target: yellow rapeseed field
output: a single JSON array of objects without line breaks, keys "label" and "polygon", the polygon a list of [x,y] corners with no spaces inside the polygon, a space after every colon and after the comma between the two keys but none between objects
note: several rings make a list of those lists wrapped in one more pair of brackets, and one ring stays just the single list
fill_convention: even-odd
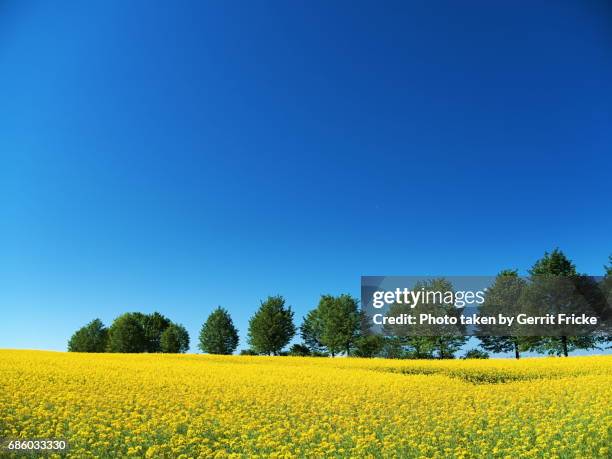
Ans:
[{"label": "yellow rapeseed field", "polygon": [[612,356],[475,361],[398,361],[373,359],[157,355],[80,354],[0,350],[0,437],[66,439],[71,457],[323,457],[551,457],[610,457],[612,418]]}]

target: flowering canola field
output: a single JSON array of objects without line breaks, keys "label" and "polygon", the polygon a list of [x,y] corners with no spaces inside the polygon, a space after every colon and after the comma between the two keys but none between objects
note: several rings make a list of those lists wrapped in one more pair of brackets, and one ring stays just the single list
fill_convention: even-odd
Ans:
[{"label": "flowering canola field", "polygon": [[322,457],[551,457],[610,457],[612,422],[612,356],[474,361],[398,361],[370,359],[164,355],[79,354],[32,351],[0,350],[0,439],[66,439],[70,457]]}]

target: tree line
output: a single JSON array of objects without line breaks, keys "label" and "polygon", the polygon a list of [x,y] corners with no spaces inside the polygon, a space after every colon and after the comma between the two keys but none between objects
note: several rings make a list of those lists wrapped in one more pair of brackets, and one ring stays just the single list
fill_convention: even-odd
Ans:
[{"label": "tree line", "polygon": [[100,319],[95,319],[74,333],[68,343],[68,352],[88,352],[139,353],[145,352],[154,353],[183,353],[188,351],[190,340],[188,332],[182,325],[174,323],[160,313],[145,314],[138,312],[124,313],[116,318],[108,329]]},{"label": "tree line", "polygon": [[[395,358],[440,359],[455,358],[457,353],[468,341],[468,337],[450,335],[400,337],[387,328],[382,335],[370,333],[369,325],[355,298],[347,293],[336,296],[322,295],[317,307],[307,313],[299,327],[295,326],[293,310],[280,295],[267,297],[248,322],[248,348],[241,351],[242,355],[345,356]],[[119,315],[108,328],[97,318],[74,333],[68,343],[68,350],[73,352],[182,353],[189,351],[190,337],[185,328],[159,313],[146,314],[135,312]],[[593,349],[611,343],[611,336],[528,336],[478,336],[480,349],[470,349],[464,358],[487,358],[489,353],[513,353],[516,358],[526,351],[568,356],[570,352],[579,349]],[[203,352],[213,354],[234,354],[239,344],[238,332],[228,311],[218,306],[202,324],[197,347]],[[518,270],[502,270],[488,290],[482,308],[487,309],[491,303],[501,307],[520,296],[526,285],[525,280],[518,276]],[[530,276],[577,276],[576,266],[558,248],[538,259],[529,271]],[[610,255],[601,288],[607,302],[612,298],[612,257]],[[444,279],[432,279],[419,287],[446,290],[453,287]],[[285,350],[294,337],[299,334],[302,341]]]}]

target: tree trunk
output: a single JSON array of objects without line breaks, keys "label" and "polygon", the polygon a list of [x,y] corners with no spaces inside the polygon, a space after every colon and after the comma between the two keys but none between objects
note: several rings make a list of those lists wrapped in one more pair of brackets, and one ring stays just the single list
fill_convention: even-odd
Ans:
[{"label": "tree trunk", "polygon": [[518,343],[515,342],[514,344],[515,358],[518,359],[520,358],[519,348]]},{"label": "tree trunk", "polygon": [[567,336],[562,336],[561,339],[563,349],[563,353],[565,357],[568,357],[568,349]]}]

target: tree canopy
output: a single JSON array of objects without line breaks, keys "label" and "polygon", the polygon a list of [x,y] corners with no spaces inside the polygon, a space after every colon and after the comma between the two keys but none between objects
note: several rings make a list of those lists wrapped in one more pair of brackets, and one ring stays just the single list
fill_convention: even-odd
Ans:
[{"label": "tree canopy", "polygon": [[320,329],[320,343],[333,355],[343,352],[348,356],[351,352],[359,335],[361,323],[361,316],[358,306],[358,301],[350,295],[343,294],[335,297],[331,295],[322,295],[316,310],[316,315]]},{"label": "tree canopy", "polygon": [[[491,315],[493,312],[498,313],[502,311],[507,314],[511,315],[517,312],[520,306],[521,296],[526,285],[525,280],[519,277],[517,270],[503,270],[497,276],[492,286],[487,289],[484,302],[480,307],[480,312],[484,315]],[[481,345],[485,350],[496,353],[509,352],[513,352],[516,359],[520,358],[521,345],[525,342],[521,337],[496,334],[494,335],[486,335],[487,332],[495,331],[499,332],[499,327],[505,327],[505,325],[495,327],[488,325],[479,329]],[[497,328],[497,330],[491,330],[491,328]]]},{"label": "tree canopy", "polygon": [[293,318],[294,314],[290,306],[285,306],[285,299],[280,296],[269,296],[260,306],[258,310],[251,318],[249,322],[248,338],[249,344],[254,351],[260,354],[278,355],[283,348],[287,345],[296,333],[296,328],[293,322]]},{"label": "tree canopy", "polygon": [[160,342],[160,351],[166,353],[184,353],[188,351],[190,341],[188,331],[181,325],[172,323],[168,326],[167,326],[161,335]]},{"label": "tree canopy", "polygon": [[[543,257],[536,261],[530,270],[530,281],[526,288],[523,298],[523,306],[539,313],[554,312],[573,312],[582,304],[586,302],[585,298],[595,293],[598,287],[591,282],[587,276],[579,276],[573,263],[561,250],[557,248],[550,252],[545,252]],[[531,351],[544,352],[554,355],[561,355],[568,356],[570,352],[579,349],[591,349],[596,347],[599,338],[594,335],[574,336],[561,333],[557,336],[549,336],[529,337],[525,338],[526,347]],[[547,310],[541,310],[544,305]]]},{"label": "tree canopy", "polygon": [[75,332],[70,339],[68,343],[68,352],[91,352],[98,353],[105,352],[108,344],[108,330],[104,325],[100,319],[95,319]]},{"label": "tree canopy", "polygon": [[213,354],[232,354],[237,347],[239,342],[238,331],[234,325],[232,319],[227,310],[218,306],[208,317],[202,326],[199,337],[199,347],[203,352]]},{"label": "tree canopy", "polygon": [[116,318],[109,329],[109,339],[108,348],[109,352],[130,353],[138,353],[146,351],[145,333],[142,322],[142,314],[138,313],[125,313]]}]

